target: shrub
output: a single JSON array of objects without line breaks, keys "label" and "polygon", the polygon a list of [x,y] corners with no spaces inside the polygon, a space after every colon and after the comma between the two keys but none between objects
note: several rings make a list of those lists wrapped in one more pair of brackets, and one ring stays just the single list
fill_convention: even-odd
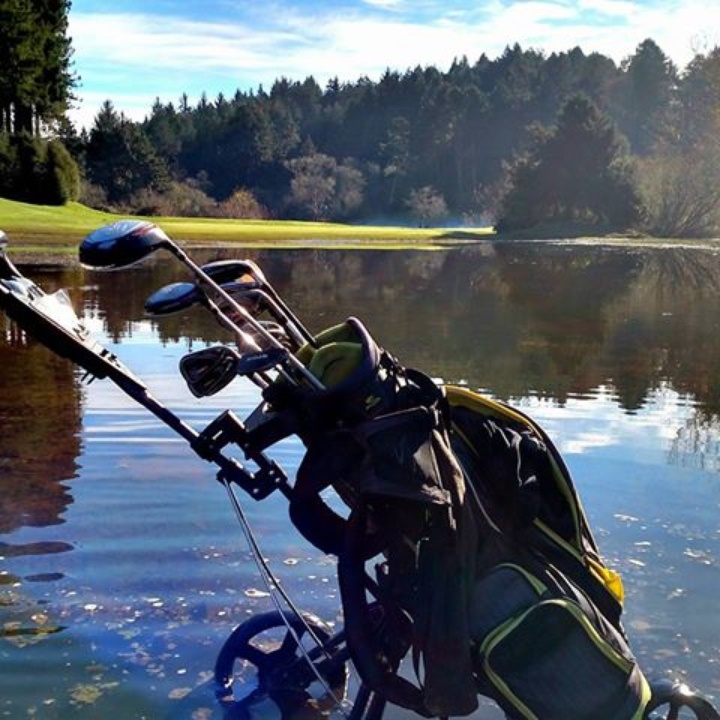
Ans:
[{"label": "shrub", "polygon": [[4,133],[0,133],[0,196],[7,197],[11,196],[12,181],[16,160],[16,152],[10,141],[10,136]]},{"label": "shrub", "polygon": [[80,192],[80,175],[78,166],[63,144],[57,140],[45,141],[25,133],[14,136],[0,135],[0,194],[12,199],[39,204],[61,205],[69,201],[78,199]]},{"label": "shrub", "polygon": [[47,143],[47,156],[44,174],[44,200],[45,204],[61,205],[78,199],[80,192],[80,175],[78,166],[65,147],[60,141],[54,140]]},{"label": "shrub", "polygon": [[133,194],[123,206],[123,210],[143,215],[191,217],[214,217],[217,213],[217,202],[205,193],[192,181],[186,182],[172,182],[166,191],[162,192],[149,188],[144,188]]},{"label": "shrub", "polygon": [[641,165],[640,180],[640,191],[648,210],[647,231],[659,237],[717,237],[720,232],[720,189],[716,183],[717,162],[720,157],[720,148],[714,148],[709,144],[687,153],[677,150],[665,152],[644,160]]},{"label": "shrub", "polygon": [[15,153],[15,162],[11,174],[8,198],[26,202],[45,203],[44,194],[46,162],[46,145],[25,132],[11,138],[11,143],[14,147]]},{"label": "shrub", "polygon": [[220,203],[217,208],[216,213],[218,217],[227,218],[266,219],[269,217],[268,211],[256,198],[248,189],[240,188],[234,191],[231,195]]},{"label": "shrub", "polygon": [[99,210],[108,211],[112,209],[108,203],[106,191],[101,186],[94,184],[83,178],[80,184],[79,200],[86,206]]}]

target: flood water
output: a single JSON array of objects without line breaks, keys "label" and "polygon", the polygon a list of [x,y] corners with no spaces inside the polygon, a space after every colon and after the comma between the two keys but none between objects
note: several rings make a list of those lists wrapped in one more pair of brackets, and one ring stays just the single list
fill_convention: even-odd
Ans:
[{"label": "flood water", "polygon": [[[489,243],[437,251],[238,251],[234,255],[253,258],[310,329],[316,331],[356,314],[394,355],[434,377],[475,388],[519,406],[548,430],[570,467],[605,558],[623,574],[626,591],[625,625],[646,675],[683,678],[718,699],[720,687],[720,254],[700,249],[630,249],[523,243],[493,247]],[[207,687],[217,652],[231,629],[252,614],[273,609],[223,488],[215,482],[213,467],[196,458],[185,444],[107,380],[84,384],[79,372],[0,319],[0,718],[219,718]],[[115,273],[26,269],[26,274],[48,290],[66,286],[87,326],[148,384],[155,396],[199,430],[228,406],[244,416],[259,400],[257,387],[242,379],[211,399],[195,400],[176,371],[182,354],[228,338],[207,312],[197,309],[156,322],[144,317],[143,302],[159,286],[188,278],[176,261],[159,255],[150,265]],[[285,499],[273,496],[261,502],[241,498],[266,558],[298,605],[332,623],[341,623],[334,562],[304,542],[289,523]],[[270,452],[292,478],[303,454],[299,441],[289,439]],[[499,716],[487,706],[474,714],[477,720]],[[195,257],[205,262],[218,256],[207,251]]]}]

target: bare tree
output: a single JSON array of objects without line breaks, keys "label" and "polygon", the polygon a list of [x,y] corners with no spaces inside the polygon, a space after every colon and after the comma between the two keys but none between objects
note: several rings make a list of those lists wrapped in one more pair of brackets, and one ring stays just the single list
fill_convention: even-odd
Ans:
[{"label": "bare tree", "polygon": [[339,163],[332,157],[319,153],[313,153],[290,161],[286,164],[292,173],[290,202],[301,211],[307,213],[315,220],[326,218],[341,219],[349,217],[362,204],[365,181],[362,172],[349,162]]},{"label": "bare tree", "polygon": [[288,166],[293,174],[291,182],[291,202],[299,208],[308,211],[311,217],[316,220],[326,217],[331,205],[336,186],[336,178],[337,164],[335,159],[323,154],[317,153],[288,161]]},{"label": "bare tree", "polygon": [[720,159],[720,142],[710,141],[692,152],[672,150],[640,162],[639,186],[648,215],[647,231],[660,237],[717,237],[720,233],[720,186],[717,181],[717,170]]}]

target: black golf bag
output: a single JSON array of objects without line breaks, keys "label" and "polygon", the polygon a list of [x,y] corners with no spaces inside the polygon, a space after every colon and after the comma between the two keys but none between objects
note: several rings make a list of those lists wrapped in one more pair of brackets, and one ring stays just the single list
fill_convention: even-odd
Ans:
[{"label": "black golf bag", "polygon": [[[326,390],[299,393],[281,382],[266,390],[266,398],[284,424],[302,437],[308,449],[299,469],[289,514],[301,533],[323,551],[337,554],[348,649],[364,682],[388,700],[429,717],[470,714],[477,706],[477,693],[492,697],[511,718],[621,720],[644,717],[652,693],[630,650],[621,624],[622,586],[619,576],[604,565],[568,471],[552,442],[527,416],[508,406],[459,387],[441,387],[421,373],[404,367],[375,343],[361,323],[353,318],[318,335],[318,348],[304,347],[297,356],[321,379]],[[322,496],[331,485],[349,509],[345,516],[330,508]],[[398,671],[404,657],[414,666],[414,682]],[[364,568],[375,557],[374,579]]]}]

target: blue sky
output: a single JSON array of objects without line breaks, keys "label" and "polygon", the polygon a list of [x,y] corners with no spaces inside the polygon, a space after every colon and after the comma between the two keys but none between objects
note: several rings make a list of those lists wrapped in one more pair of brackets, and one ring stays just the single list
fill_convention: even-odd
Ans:
[{"label": "blue sky", "polygon": [[577,45],[587,52],[598,51],[620,62],[648,37],[653,38],[681,69],[695,53],[720,44],[720,0],[339,0],[164,0],[144,1],[72,0],[69,35],[73,38],[75,71],[80,77],[78,106],[71,115],[77,124],[89,126],[103,101],[110,98],[117,109],[136,120],[146,116],[156,96],[164,102],[176,102],[184,91],[194,104],[204,90],[210,98],[269,85],[280,76],[300,81],[311,74],[322,86],[334,75],[342,81],[353,81],[364,75],[376,81],[386,68],[402,71],[417,65],[447,69],[455,57],[466,56],[472,63],[483,53],[494,59],[511,43],[548,52],[565,51]]}]

